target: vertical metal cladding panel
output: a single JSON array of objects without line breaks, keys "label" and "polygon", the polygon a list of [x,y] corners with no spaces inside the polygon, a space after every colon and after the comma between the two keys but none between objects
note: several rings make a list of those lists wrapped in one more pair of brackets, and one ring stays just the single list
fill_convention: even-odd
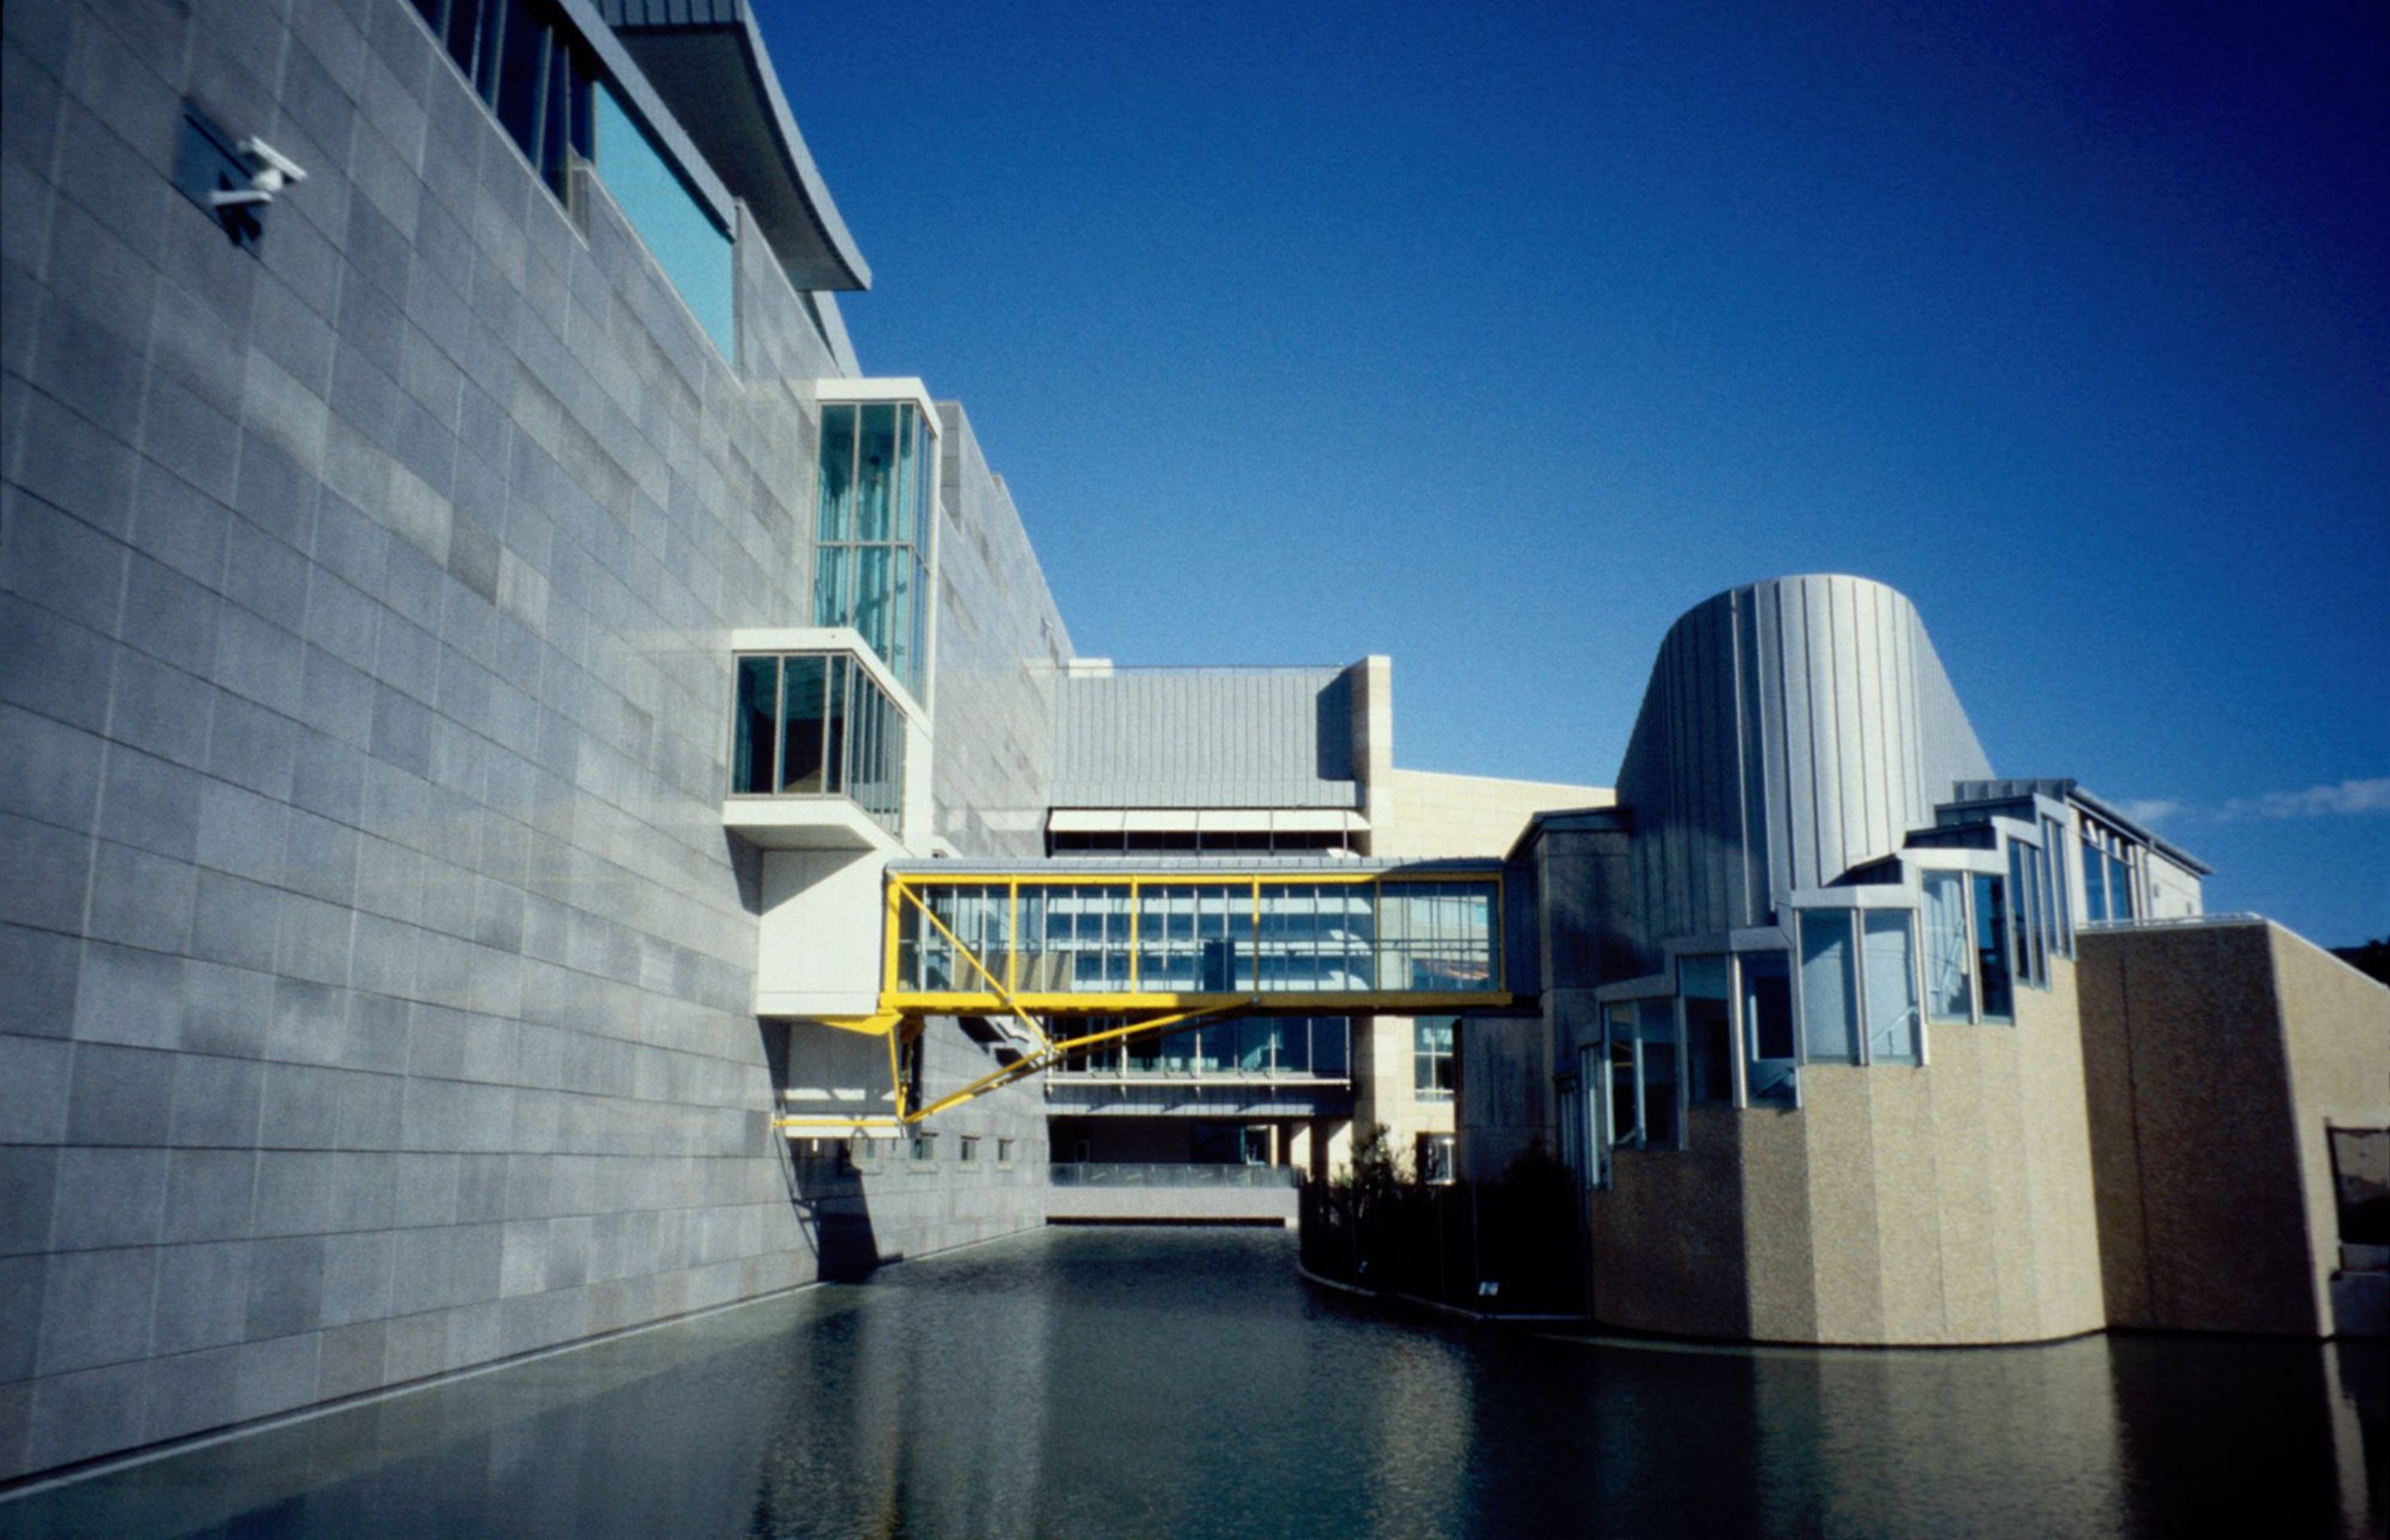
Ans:
[{"label": "vertical metal cladding panel", "polygon": [[1836,709],[1832,651],[1831,586],[1823,581],[1801,582],[1801,653],[1789,663],[1796,668],[1809,709],[1808,737],[1810,745],[1808,786],[1794,795],[1789,810],[1796,824],[1805,826],[1808,837],[1803,841],[1803,860],[1792,875],[1796,886],[1816,883],[1818,872],[1826,869],[1841,848],[1842,810],[1837,769],[1842,751]]},{"label": "vertical metal cladding panel", "polygon": [[1862,650],[1860,622],[1861,596],[1854,580],[1837,577],[1827,581],[1833,638],[1832,660],[1838,752],[1831,764],[1839,815],[1837,841],[1822,850],[1820,878],[1852,865],[1856,853],[1865,850],[1870,780],[1865,687],[1871,662]]},{"label": "vertical metal cladding panel", "polygon": [[1055,805],[1090,807],[1356,806],[1348,689],[1339,670],[1126,673],[1070,677],[1061,680],[1055,707]]},{"label": "vertical metal cladding panel", "polygon": [[1898,849],[1908,828],[1923,826],[1957,780],[1985,776],[1983,752],[1909,602],[1892,589],[1860,578],[1815,576],[1781,579],[1721,595],[1686,613],[1664,638],[1618,779],[1621,800],[1637,817],[1635,883],[1647,960],[1655,960],[1658,940],[1766,921],[1793,889],[1829,884],[1852,866]]},{"label": "vertical metal cladding panel", "polygon": [[1885,706],[1884,685],[1890,661],[1882,644],[1879,592],[1872,584],[1848,584],[1853,597],[1857,666],[1855,690],[1859,705],[1859,759],[1868,773],[1857,778],[1862,817],[1844,853],[1845,863],[1891,850],[1892,804],[1898,795],[1892,745],[1898,731]]},{"label": "vertical metal cladding panel", "polygon": [[1715,728],[1704,734],[1703,819],[1703,866],[1709,890],[1702,908],[1720,927],[1735,924],[1741,909],[1740,870],[1747,837],[1740,789],[1740,700],[1734,679],[1734,627],[1737,607],[1730,595],[1727,602],[1712,606],[1703,638],[1703,720]]}]

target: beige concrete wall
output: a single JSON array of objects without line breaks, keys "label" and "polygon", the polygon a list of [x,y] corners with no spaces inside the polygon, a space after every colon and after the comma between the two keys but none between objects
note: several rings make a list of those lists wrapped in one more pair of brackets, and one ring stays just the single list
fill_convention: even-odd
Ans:
[{"label": "beige concrete wall", "polygon": [[2328,1127],[2390,1128],[2390,989],[2296,934],[2274,925],[2268,930],[2290,1067],[2292,1125],[2309,1237],[2309,1256],[2319,1319],[2332,1323],[2331,1276],[2339,1266],[2338,1222]]},{"label": "beige concrete wall", "polygon": [[[1382,659],[1367,663],[1355,699],[1370,701],[1368,726],[1356,713],[1356,729],[1367,740],[1373,856],[1412,859],[1504,857],[1536,812],[1613,804],[1609,788],[1493,778],[1398,769],[1391,767],[1391,708],[1383,694]],[[1415,1024],[1411,1018],[1385,1016],[1355,1020],[1356,1127],[1383,1123],[1391,1147],[1408,1156],[1420,1136],[1456,1132],[1455,1099],[1421,1099],[1415,1091]],[[1508,1129],[1491,1141],[1509,1155],[1536,1136],[1537,1129]],[[1533,1068],[1516,1065],[1519,1075],[1535,1074],[1548,1087],[1550,1067]],[[1473,1025],[1464,1019],[1459,1034],[1466,1040]],[[1535,1098],[1540,1110],[1548,1097]]]},{"label": "beige concrete wall", "polygon": [[[1593,1295],[1600,1321],[1635,1329],[1717,1338],[1741,1338],[1750,1333],[1741,1118],[1729,1109],[1699,1106],[1690,1110],[1690,1148],[1683,1151],[1618,1150],[1613,1157],[1613,1188],[1592,1195],[1591,1255]],[[1807,1272],[1805,1253],[1798,1269]]]},{"label": "beige concrete wall", "polygon": [[1371,852],[1380,857],[1416,858],[1503,856],[1537,812],[1615,805],[1615,792],[1609,788],[1502,779],[1392,768],[1388,773],[1395,815],[1376,829]]},{"label": "beige concrete wall", "polygon": [[2084,1059],[2092,1077],[2093,1128],[2107,1313],[2114,1325],[2324,1336],[2332,1330],[2328,1280],[2338,1261],[2327,1124],[2390,1125],[2390,992],[2293,934],[2265,921],[2088,933],[2083,940]]},{"label": "beige concrete wall", "polygon": [[1644,1329],[1783,1341],[1916,1345],[2040,1341],[2098,1330],[2104,1323],[2086,1104],[2070,966],[2061,963],[2051,991],[2019,991],[2017,1025],[1932,1028],[1928,1067],[1812,1065],[1804,1070],[1801,1110],[1693,1108],[1686,1150],[1618,1153],[1613,1189],[1592,1195],[1596,1314],[1604,1322]]},{"label": "beige concrete wall", "polygon": [[1420,1135],[1452,1134],[1455,1127],[1456,1097],[1422,1097],[1416,1090],[1414,1019],[1407,1017],[1354,1018],[1356,1125],[1365,1130],[1373,1123],[1385,1123],[1390,1147],[1407,1157],[1411,1154]]}]

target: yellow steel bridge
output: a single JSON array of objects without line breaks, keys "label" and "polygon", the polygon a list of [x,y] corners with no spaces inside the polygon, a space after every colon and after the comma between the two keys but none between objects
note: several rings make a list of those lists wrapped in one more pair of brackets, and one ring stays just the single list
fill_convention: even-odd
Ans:
[{"label": "yellow steel bridge", "polygon": [[[878,1009],[866,1016],[821,1019],[826,1026],[886,1037],[894,1110],[893,1117],[783,1118],[778,1125],[791,1134],[890,1133],[1053,1065],[1072,1050],[1121,1037],[1157,1033],[1226,1016],[1486,1012],[1511,1006],[1504,982],[1503,871],[1498,862],[1345,863],[1241,872],[1209,867],[989,869],[945,864],[887,870]],[[959,1090],[919,1105],[908,1091],[903,1056],[933,1014],[996,1020],[1018,1058]]]}]

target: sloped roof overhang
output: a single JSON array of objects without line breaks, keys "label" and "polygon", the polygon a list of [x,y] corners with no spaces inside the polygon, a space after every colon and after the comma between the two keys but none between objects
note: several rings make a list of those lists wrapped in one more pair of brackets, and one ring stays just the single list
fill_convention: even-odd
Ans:
[{"label": "sloped roof overhang", "polygon": [[859,291],[870,286],[870,272],[845,226],[790,111],[747,0],[601,0],[605,19],[704,160],[734,197],[745,202],[793,286],[806,290]]}]

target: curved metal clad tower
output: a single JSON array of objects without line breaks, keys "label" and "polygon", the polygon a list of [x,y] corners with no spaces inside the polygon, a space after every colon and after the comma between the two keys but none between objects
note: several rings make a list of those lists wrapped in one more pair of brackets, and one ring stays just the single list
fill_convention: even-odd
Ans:
[{"label": "curved metal clad tower", "polygon": [[1888,585],[1842,574],[1774,578],[1718,594],[1679,618],[1663,642],[1617,780],[1618,798],[1636,818],[1634,885],[1640,950],[1655,964],[1661,939],[1774,923],[1776,910],[1792,891],[1831,884],[1855,866],[1896,852],[1908,830],[1928,826],[1959,780],[1989,778],[1991,769],[1911,602]]}]

